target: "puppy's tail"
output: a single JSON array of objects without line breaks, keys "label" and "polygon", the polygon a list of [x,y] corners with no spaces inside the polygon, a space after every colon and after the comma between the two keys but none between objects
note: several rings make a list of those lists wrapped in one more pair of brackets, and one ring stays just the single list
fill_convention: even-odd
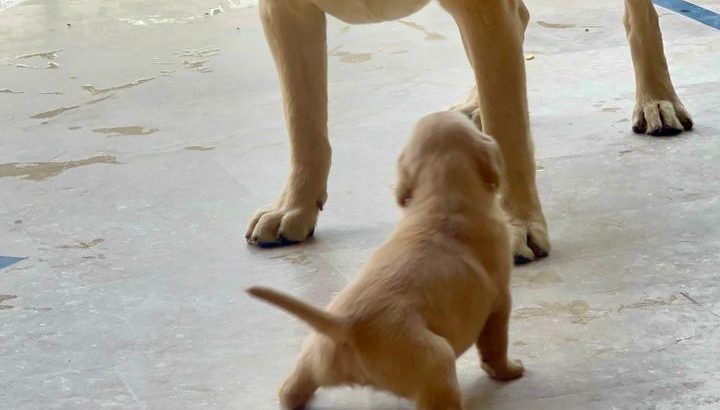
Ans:
[{"label": "puppy's tail", "polygon": [[339,343],[348,340],[349,326],[347,321],[343,318],[318,308],[291,296],[269,288],[261,287],[252,287],[246,290],[252,296],[261,299],[282,309],[292,314],[307,323],[318,332],[329,337]]}]

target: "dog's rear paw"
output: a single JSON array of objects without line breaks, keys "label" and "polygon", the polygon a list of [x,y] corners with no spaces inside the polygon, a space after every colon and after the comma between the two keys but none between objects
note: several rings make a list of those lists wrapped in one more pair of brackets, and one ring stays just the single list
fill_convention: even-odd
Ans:
[{"label": "dog's rear paw", "polygon": [[311,202],[305,205],[289,203],[281,198],[278,202],[260,209],[252,218],[246,232],[246,238],[249,244],[257,245],[263,248],[292,245],[303,241],[313,235],[319,212],[322,208],[324,202],[324,198],[319,199],[315,202]]},{"label": "dog's rear paw", "polygon": [[511,223],[514,261],[516,265],[524,264],[540,258],[546,257],[549,253],[551,247],[546,223],[542,220],[536,221],[521,221],[513,220]]},{"label": "dog's rear paw", "polygon": [[491,378],[498,380],[510,380],[522,377],[524,373],[524,366],[520,360],[516,360],[508,359],[505,364],[491,366],[490,364],[483,362],[482,367]]},{"label": "dog's rear paw", "polygon": [[482,130],[482,125],[479,104],[479,99],[476,86],[473,86],[470,91],[466,99],[448,108],[447,111],[455,111],[461,113],[469,118],[476,125],[478,129]]},{"label": "dog's rear paw", "polygon": [[645,133],[652,136],[670,136],[680,134],[683,130],[687,131],[693,128],[693,122],[689,114],[683,105],[679,100],[653,100],[637,103],[633,115],[633,131],[640,134]]}]

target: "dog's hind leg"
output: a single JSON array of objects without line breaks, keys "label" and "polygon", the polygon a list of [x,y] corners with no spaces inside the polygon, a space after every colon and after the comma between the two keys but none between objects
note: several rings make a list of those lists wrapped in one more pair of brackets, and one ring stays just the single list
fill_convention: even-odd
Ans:
[{"label": "dog's hind leg", "polygon": [[525,63],[522,47],[525,21],[521,0],[440,0],[443,7],[449,11],[459,26],[465,48],[474,70],[479,98],[479,104],[483,131],[496,139],[505,159],[506,183],[503,188],[503,203],[511,218],[513,233],[513,251],[517,262],[526,262],[549,254],[550,245],[546,224],[536,187],[534,151],[530,135],[526,88]]},{"label": "dog's hind leg", "polygon": [[281,388],[279,394],[281,404],[288,409],[302,409],[311,399],[318,387],[308,366],[303,363],[299,363],[297,367],[284,383]]},{"label": "dog's hind leg", "polygon": [[276,202],[261,209],[252,217],[245,236],[250,243],[268,246],[284,245],[301,241],[313,233],[318,214],[326,199],[326,187],[330,164],[331,150],[328,139],[327,122],[327,74],[326,19],[324,12],[307,0],[260,0],[260,14],[267,41],[272,52],[280,79],[291,149],[291,170],[283,191]]},{"label": "dog's hind leg", "polygon": [[457,378],[455,365],[456,355],[449,343],[441,337],[427,331],[425,348],[413,350],[418,355],[413,362],[418,364],[417,371],[420,379],[417,385],[418,391],[415,399],[417,410],[462,410],[461,392]]},{"label": "dog's hind leg", "polygon": [[490,314],[477,341],[477,345],[480,356],[483,369],[487,372],[490,377],[500,380],[509,380],[521,377],[524,373],[524,369],[521,362],[509,359],[507,354],[508,344],[508,327],[510,312],[510,297],[509,294],[493,313]]},{"label": "dog's hind leg", "polygon": [[693,125],[692,120],[676,93],[670,76],[663,46],[662,36],[657,13],[651,0],[625,0],[625,8],[624,23],[634,65],[636,86],[636,104],[633,115],[633,130],[637,133],[645,133],[656,136],[675,135],[685,130],[690,130]]}]

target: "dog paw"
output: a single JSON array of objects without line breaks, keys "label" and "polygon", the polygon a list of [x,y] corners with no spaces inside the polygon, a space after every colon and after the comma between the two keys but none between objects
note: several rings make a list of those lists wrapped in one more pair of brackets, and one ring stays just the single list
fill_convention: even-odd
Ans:
[{"label": "dog paw", "polygon": [[461,113],[466,116],[482,131],[482,125],[478,101],[479,99],[476,86],[473,86],[470,91],[466,99],[448,108],[447,110]]},{"label": "dog paw", "polygon": [[246,238],[249,244],[267,248],[296,244],[303,241],[313,235],[319,212],[322,208],[325,201],[324,194],[315,201],[293,201],[287,200],[288,195],[283,195],[275,204],[269,205],[258,210],[251,219],[246,234]]},{"label": "dog paw", "polygon": [[547,227],[543,219],[534,221],[522,221],[512,220],[510,224],[512,236],[512,245],[515,265],[525,264],[534,260],[548,256],[551,247]]},{"label": "dog paw", "polygon": [[683,130],[687,131],[693,128],[693,122],[689,114],[681,102],[677,99],[671,100],[664,100],[650,99],[636,103],[633,115],[633,132],[642,134],[645,133],[652,136],[670,136],[680,134]]},{"label": "dog paw", "polygon": [[492,378],[498,380],[510,380],[522,377],[524,373],[524,366],[520,360],[515,360],[509,359],[502,365],[491,366],[490,364],[483,362],[482,365],[483,370]]}]

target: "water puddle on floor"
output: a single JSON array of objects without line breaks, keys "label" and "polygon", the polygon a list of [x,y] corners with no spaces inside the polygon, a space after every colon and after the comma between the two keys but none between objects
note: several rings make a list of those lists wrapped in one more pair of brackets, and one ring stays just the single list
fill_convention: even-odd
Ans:
[{"label": "water puddle on floor", "polygon": [[58,175],[67,170],[83,166],[95,164],[119,164],[114,156],[106,155],[102,155],[89,158],[77,160],[50,162],[22,163],[12,163],[0,164],[0,178],[11,177],[21,177],[26,180],[41,181]]},{"label": "water puddle on floor", "polygon": [[125,126],[121,127],[99,128],[92,130],[98,133],[110,134],[107,136],[114,136],[123,135],[127,136],[138,135],[147,135],[152,134],[160,130],[156,128],[148,129],[141,126]]},{"label": "water puddle on floor", "polygon": [[20,63],[14,65],[19,68],[40,69],[56,69],[61,66],[56,62],[58,54],[61,50],[52,50],[50,51],[42,52],[20,55],[15,57],[15,59],[29,60],[36,59],[40,59],[46,61],[46,67]]},{"label": "water puddle on floor", "polygon": [[97,95],[106,93],[116,91],[122,90],[134,87],[153,80],[157,77],[152,77],[150,78],[143,78],[124,84],[116,86],[105,88],[97,88],[92,85],[84,85],[81,87],[92,95]]},{"label": "water puddle on floor", "polygon": [[627,309],[642,309],[655,307],[662,306],[668,306],[674,304],[676,301],[684,299],[682,295],[678,293],[672,295],[666,299],[659,298],[657,299],[644,299],[627,305],[623,305],[616,311],[620,312]]},{"label": "water puddle on floor", "polygon": [[522,287],[541,286],[563,282],[563,281],[560,275],[553,271],[543,271],[535,272],[523,270],[514,272],[512,280],[513,281],[513,285]]},{"label": "water puddle on floor", "polygon": [[586,301],[575,300],[569,303],[540,303],[538,307],[530,307],[515,309],[512,315],[513,319],[523,319],[539,317],[548,317],[569,316],[572,324],[587,324],[592,320],[606,315],[607,311],[591,308]]},{"label": "water puddle on floor", "polygon": [[93,240],[88,242],[80,241],[76,241],[75,244],[58,246],[58,248],[63,249],[88,249],[97,245],[104,242],[106,240],[103,238],[97,238]]},{"label": "water puddle on floor", "polygon": [[0,310],[8,310],[14,308],[14,306],[12,305],[4,305],[3,302],[17,298],[17,296],[16,295],[12,295],[0,294]]},{"label": "water puddle on floor", "polygon": [[182,59],[182,65],[189,70],[194,70],[203,73],[207,73],[213,70],[205,65],[210,62],[210,57],[214,57],[220,54],[220,49],[216,48],[210,48],[212,49],[190,50],[184,50],[184,51],[175,53],[175,55],[182,58],[185,57],[191,57],[191,59]]},{"label": "water puddle on floor", "polygon": [[543,21],[537,21],[537,24],[545,28],[559,29],[563,29],[574,28],[578,25],[574,24],[554,23],[551,23]]},{"label": "water puddle on floor", "polygon": [[95,104],[108,99],[114,96],[115,94],[111,94],[111,95],[89,101],[83,104],[63,107],[40,113],[31,116],[31,118],[36,119],[43,119],[52,118],[62,114],[68,111],[74,110],[79,108],[83,106]]},{"label": "water puddle on floor", "polygon": [[342,44],[328,51],[328,56],[340,57],[339,61],[343,63],[353,64],[357,64],[365,62],[372,58],[372,53],[353,53],[345,51],[340,51]]},{"label": "water puddle on floor", "polygon": [[423,26],[417,23],[411,21],[405,20],[398,20],[398,23],[402,24],[406,26],[422,32],[426,35],[425,40],[432,41],[445,40],[446,38],[444,35],[434,32],[428,30]]},{"label": "water puddle on floor", "polygon": [[187,146],[184,148],[185,150],[196,151],[208,151],[213,150],[216,148],[212,146],[205,146],[193,145],[191,146]]}]

